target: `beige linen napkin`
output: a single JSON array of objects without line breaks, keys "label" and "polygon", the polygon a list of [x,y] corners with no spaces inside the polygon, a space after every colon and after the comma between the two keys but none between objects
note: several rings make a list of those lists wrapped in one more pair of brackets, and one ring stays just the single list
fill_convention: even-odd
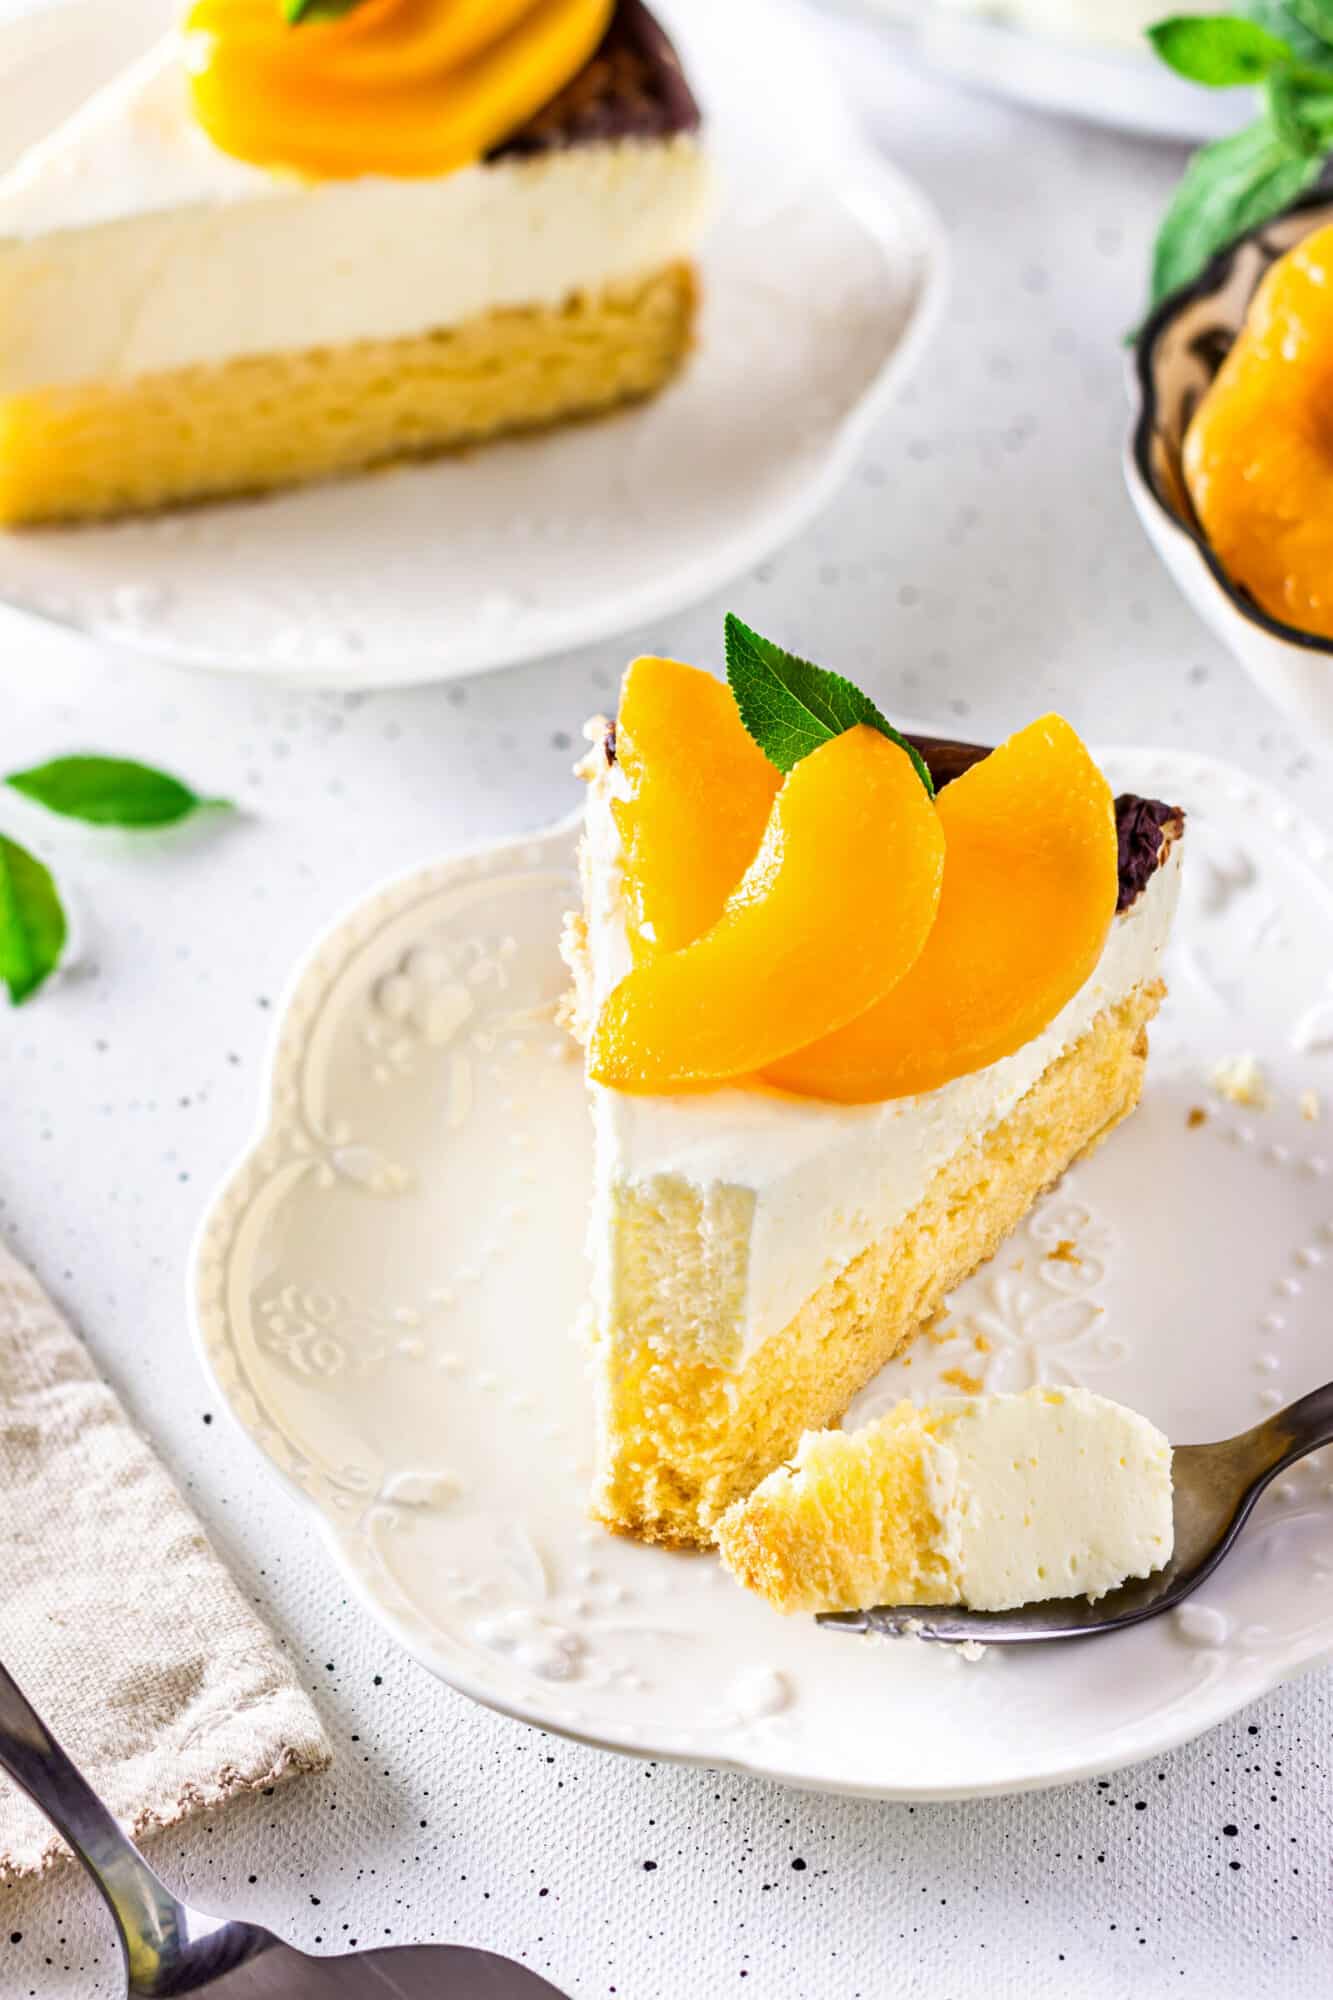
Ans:
[{"label": "beige linen napkin", "polygon": [[[329,1764],[329,1751],[316,1715],[282,1652],[240,1596],[168,1476],[95,1370],[85,1348],[35,1281],[0,1248],[0,1655],[121,1823],[137,1837],[232,1797]],[[42,1870],[67,1851],[26,1799],[0,1776],[0,1885]]]}]

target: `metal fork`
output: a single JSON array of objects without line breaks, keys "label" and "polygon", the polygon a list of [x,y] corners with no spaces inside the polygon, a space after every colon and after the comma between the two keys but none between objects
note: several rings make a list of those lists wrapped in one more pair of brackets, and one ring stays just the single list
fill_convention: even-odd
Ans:
[{"label": "metal fork", "polygon": [[1160,1571],[1092,1601],[1085,1598],[1049,1600],[1002,1612],[975,1611],[961,1607],[886,1607],[822,1616],[819,1621],[828,1630],[857,1634],[912,1635],[928,1640],[1006,1644],[1091,1637],[1126,1628],[1180,1605],[1213,1571],[1232,1547],[1265,1487],[1302,1458],[1333,1441],[1333,1383],[1317,1389],[1243,1434],[1214,1444],[1179,1447],[1173,1453],[1174,1550],[1170,1562]]},{"label": "metal fork", "polygon": [[11,1676],[0,1665],[0,1766],[33,1800],[73,1849],[108,1905],[119,1935],[125,1966],[127,1999],[206,1993],[213,2000],[390,2000],[561,2000],[558,1990],[538,1975],[498,1955],[455,1945],[425,1945],[385,1948],[319,1959],[299,1952],[256,1924],[212,1917],[178,1900],[161,1882],[51,1734]]}]

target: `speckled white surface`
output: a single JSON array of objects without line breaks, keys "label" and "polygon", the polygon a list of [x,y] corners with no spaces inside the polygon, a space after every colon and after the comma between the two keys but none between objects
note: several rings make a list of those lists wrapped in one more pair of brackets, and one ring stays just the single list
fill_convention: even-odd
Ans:
[{"label": "speckled white surface", "polygon": [[[1331,1966],[1330,1677],[1307,1679],[1156,1767],[1010,1803],[911,1809],[830,1802],[740,1780],[614,1761],[476,1711],[397,1655],[339,1591],[307,1519],[212,1411],[183,1325],[183,1260],[201,1202],[250,1128],[272,1004],[306,936],[379,879],[453,842],[545,822],[576,796],[567,772],[582,715],[606,701],[626,652],[648,643],[715,658],[723,599],[656,631],[451,689],[363,700],[259,693],[109,662],[13,619],[0,623],[7,762],[84,744],[151,755],[245,801],[245,820],[149,848],[60,828],[0,801],[3,823],[36,843],[79,891],[79,970],[22,1014],[0,1018],[0,1229],[82,1321],[99,1357],[184,1481],[243,1585],[289,1637],[334,1736],[338,1763],[328,1779],[228,1813],[161,1844],[160,1865],[198,1901],[252,1913],[307,1945],[458,1936],[526,1955],[575,1994],[659,2000],[740,1990],[782,2000],[914,1992],[936,1996],[1323,1995]],[[1328,779],[1189,614],[1141,538],[1119,480],[1121,330],[1134,315],[1147,232],[1179,164],[1172,153],[1034,118],[905,76],[887,78],[880,126],[944,211],[958,250],[954,313],[906,402],[884,423],[848,489],[798,547],[725,595],[756,622],[864,679],[887,710],[942,713],[982,737],[1054,702],[1095,737],[1192,744],[1289,783],[1305,808],[1328,819]],[[76,2000],[116,1991],[114,1954],[93,1897],[71,1875],[0,1908],[0,1994]]]}]

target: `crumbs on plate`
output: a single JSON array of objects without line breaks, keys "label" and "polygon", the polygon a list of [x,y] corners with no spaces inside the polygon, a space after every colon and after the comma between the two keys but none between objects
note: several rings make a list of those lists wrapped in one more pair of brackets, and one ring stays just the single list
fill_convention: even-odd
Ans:
[{"label": "crumbs on plate", "polygon": [[1271,1100],[1266,1078],[1256,1058],[1250,1053],[1219,1060],[1211,1072],[1211,1083],[1221,1096],[1233,1104],[1257,1110],[1267,1110]]}]

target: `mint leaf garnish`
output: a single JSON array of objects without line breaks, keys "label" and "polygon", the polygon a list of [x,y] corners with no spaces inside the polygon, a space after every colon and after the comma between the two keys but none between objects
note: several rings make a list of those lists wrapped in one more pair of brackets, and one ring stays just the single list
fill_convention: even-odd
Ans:
[{"label": "mint leaf garnish", "polygon": [[309,21],[338,19],[360,4],[362,0],[281,0],[283,16],[289,25],[296,26]]},{"label": "mint leaf garnish", "polygon": [[1261,87],[1263,107],[1275,139],[1292,160],[1316,158],[1321,164],[1329,142],[1333,104],[1333,73],[1320,93],[1316,93],[1295,69],[1281,68],[1266,78]]},{"label": "mint leaf garnish", "polygon": [[1322,165],[1318,154],[1292,151],[1265,118],[1240,132],[1206,146],[1195,154],[1160,226],[1153,257],[1152,278],[1153,303],[1194,279],[1213,255],[1245,231],[1281,210],[1318,177]]},{"label": "mint leaf garnish", "polygon": [[1239,236],[1279,213],[1318,178],[1333,140],[1333,0],[1243,0],[1239,11],[1229,14],[1169,17],[1146,31],[1157,55],[1179,74],[1213,89],[1252,84],[1259,91],[1259,116],[1246,128],[1195,153],[1160,226],[1154,250],[1151,291],[1153,303],[1196,278],[1212,256]]},{"label": "mint leaf garnish", "polygon": [[1333,0],[1245,0],[1244,13],[1247,18],[1267,27],[1290,42],[1300,56],[1315,62],[1325,60],[1333,43]]},{"label": "mint leaf garnish", "polygon": [[0,981],[7,986],[12,1003],[19,1006],[38,990],[57,965],[67,937],[66,917],[53,879],[46,867],[21,846],[0,834]]},{"label": "mint leaf garnish", "polygon": [[55,813],[91,824],[129,828],[159,828],[175,823],[208,806],[225,806],[225,801],[203,799],[176,777],[136,761],[88,755],[65,756],[9,775],[3,781],[11,788]]},{"label": "mint leaf garnish", "polygon": [[801,659],[755,632],[731,612],[724,621],[727,677],[746,729],[772,764],[785,773],[823,743],[861,723],[874,727],[906,752],[931,798],[935,790],[923,758],[887,721],[869,697],[844,678]]},{"label": "mint leaf garnish", "polygon": [[1295,56],[1290,44],[1256,23],[1235,15],[1220,14],[1207,16],[1172,16],[1153,25],[1145,32],[1157,55],[1181,76],[1209,87],[1222,88],[1257,83]]}]

